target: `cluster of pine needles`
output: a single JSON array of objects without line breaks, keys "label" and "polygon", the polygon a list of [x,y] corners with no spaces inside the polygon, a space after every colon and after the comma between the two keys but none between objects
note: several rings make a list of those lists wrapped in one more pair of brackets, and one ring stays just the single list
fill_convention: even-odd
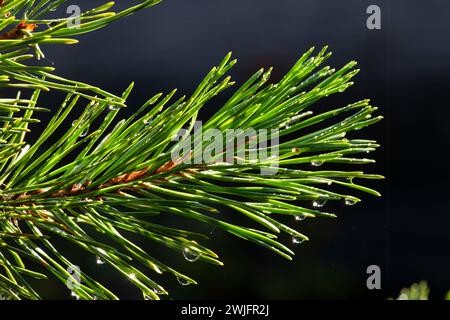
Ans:
[{"label": "cluster of pine needles", "polygon": [[[326,201],[340,201],[350,205],[361,201],[354,192],[363,192],[379,196],[378,192],[361,184],[368,179],[381,179],[380,175],[364,173],[358,169],[344,171],[333,169],[340,165],[354,168],[375,162],[365,156],[379,146],[375,141],[346,137],[351,133],[378,122],[382,117],[373,115],[377,109],[367,99],[316,113],[315,108],[324,98],[347,89],[358,72],[353,61],[336,70],[323,64],[332,55],[324,48],[318,51],[307,50],[279,82],[270,82],[271,69],[258,71],[236,89],[228,100],[204,125],[203,129],[278,129],[280,137],[279,152],[274,160],[279,166],[274,175],[261,175],[260,170],[268,166],[267,162],[254,162],[198,164],[172,161],[171,152],[183,142],[172,138],[182,129],[191,134],[200,111],[218,94],[235,85],[227,74],[236,62],[229,54],[209,72],[190,96],[179,96],[175,90],[150,97],[142,106],[127,106],[127,98],[132,93],[133,84],[117,95],[88,84],[59,77],[53,67],[34,63],[44,58],[45,44],[76,44],[75,36],[101,28],[116,20],[156,4],[158,0],[146,0],[119,12],[111,12],[112,2],[82,13],[79,17],[80,24],[74,27],[65,16],[64,0],[2,0],[0,4],[0,184],[0,294],[9,299],[40,299],[41,295],[32,284],[37,279],[58,278],[64,286],[70,278],[76,285],[71,287],[72,295],[81,299],[118,299],[117,294],[85,271],[83,264],[97,263],[108,265],[138,289],[146,299],[158,299],[169,291],[155,280],[154,274],[166,274],[176,277],[181,285],[195,284],[195,280],[164,262],[165,255],[158,256],[140,247],[134,240],[137,236],[186,258],[188,262],[200,261],[217,265],[223,264],[218,255],[207,247],[208,235],[173,226],[175,220],[208,225],[268,249],[289,260],[294,255],[291,246],[309,239],[299,230],[303,219],[335,216],[324,210]],[[75,262],[68,258],[66,242],[93,256],[93,260]],[[47,91],[64,93],[65,98],[49,108],[39,103]],[[45,111],[52,116],[41,132],[29,130]],[[248,221],[242,225],[231,222],[222,210],[245,216]],[[46,19],[47,14],[62,9],[64,18]],[[124,107],[134,110],[130,117],[121,119]],[[283,243],[281,234],[286,234],[293,242]],[[79,266],[79,280],[73,272]]]}]

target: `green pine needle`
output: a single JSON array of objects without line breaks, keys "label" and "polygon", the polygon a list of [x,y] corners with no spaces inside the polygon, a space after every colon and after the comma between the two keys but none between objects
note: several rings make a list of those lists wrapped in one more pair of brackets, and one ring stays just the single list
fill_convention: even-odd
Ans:
[{"label": "green pine needle", "polygon": [[[77,42],[71,37],[103,27],[120,18],[153,5],[159,1],[146,1],[117,13],[108,11],[114,3],[109,3],[81,14],[80,28],[67,27],[68,18],[44,19],[47,13],[62,5],[65,1],[10,0],[0,10],[0,32],[6,34],[24,20],[28,24],[37,24],[38,28],[30,32],[26,31],[17,38],[0,40],[0,87],[17,89],[15,97],[0,97],[0,267],[0,292],[12,299],[38,299],[42,296],[30,286],[30,279],[58,278],[63,284],[77,280],[73,272],[77,265],[66,256],[63,243],[71,243],[96,258],[98,263],[109,265],[138,288],[145,299],[157,299],[169,291],[154,280],[155,273],[175,276],[182,285],[195,284],[195,280],[166,264],[164,256],[154,256],[132,241],[130,233],[172,250],[172,254],[183,256],[189,261],[200,261],[222,266],[219,255],[208,248],[208,235],[169,225],[168,220],[193,221],[220,229],[270,250],[289,260],[294,254],[290,246],[309,239],[296,229],[302,225],[294,221],[306,218],[336,216],[321,209],[325,201],[342,201],[349,205],[361,201],[352,191],[360,191],[380,197],[378,192],[361,184],[367,179],[382,179],[381,175],[367,174],[359,170],[343,171],[327,167],[330,163],[355,165],[374,163],[363,156],[380,146],[374,141],[345,136],[380,121],[383,117],[374,115],[377,109],[364,100],[331,110],[317,112],[314,107],[324,97],[347,90],[357,72],[354,60],[337,70],[322,66],[331,54],[324,48],[314,55],[310,48],[278,83],[269,83],[271,69],[258,71],[236,90],[229,100],[202,126],[204,130],[216,128],[223,133],[228,129],[280,129],[279,156],[275,159],[280,167],[275,175],[261,175],[260,170],[268,167],[268,162],[253,162],[245,158],[239,163],[192,164],[172,162],[171,152],[185,140],[173,141],[174,135],[182,129],[192,132],[199,113],[214,97],[235,84],[226,74],[236,63],[229,54],[211,70],[190,97],[178,96],[175,90],[153,96],[142,107],[127,106],[137,111],[127,119],[120,119],[121,109],[126,106],[133,84],[118,96],[91,85],[58,77],[51,67],[32,66],[32,60],[45,57],[40,45],[49,43],[68,44]],[[71,287],[73,295],[82,299],[118,299],[115,294],[84,271],[80,263],[79,286]],[[33,143],[27,143],[30,124],[39,122],[39,112],[51,112],[52,118]],[[39,98],[49,90],[65,92],[65,98],[55,110],[41,106]],[[246,225],[236,225],[221,213],[226,208],[247,217]],[[292,238],[292,243],[282,243],[282,232]],[[80,116],[74,116],[76,110],[84,110]],[[291,216],[291,222],[284,223],[286,216]]]}]

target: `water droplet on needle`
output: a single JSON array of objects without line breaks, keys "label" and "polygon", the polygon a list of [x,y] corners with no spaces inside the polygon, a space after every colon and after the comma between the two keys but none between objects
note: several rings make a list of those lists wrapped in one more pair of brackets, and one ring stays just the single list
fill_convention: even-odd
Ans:
[{"label": "water droplet on needle", "polygon": [[312,162],[311,160],[311,165],[317,167],[322,165],[323,163],[323,161],[321,160],[313,160]]},{"label": "water droplet on needle", "polygon": [[292,239],[292,243],[295,244],[300,244],[305,241],[305,239],[295,236],[293,236]]},{"label": "water droplet on needle", "polygon": [[89,126],[84,129],[83,130],[80,134],[79,137],[84,137],[88,134],[89,130]]},{"label": "water droplet on needle", "polygon": [[319,200],[314,200],[312,204],[314,206],[312,207],[316,207],[318,208],[323,207],[326,203],[327,201],[326,200],[318,199]]},{"label": "water droplet on needle", "polygon": [[177,280],[180,285],[185,286],[190,285],[192,283],[189,279],[179,276],[177,276]]},{"label": "water droplet on needle", "polygon": [[200,254],[198,251],[191,248],[187,246],[185,246],[184,248],[183,246],[182,252],[185,259],[190,262],[194,262],[198,260],[200,258]]}]

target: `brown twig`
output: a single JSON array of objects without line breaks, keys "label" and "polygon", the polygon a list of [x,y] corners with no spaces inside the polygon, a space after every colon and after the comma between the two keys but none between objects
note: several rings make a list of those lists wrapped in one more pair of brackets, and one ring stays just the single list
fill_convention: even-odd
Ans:
[{"label": "brown twig", "polygon": [[[50,194],[50,198],[56,198],[65,197],[76,196],[84,194],[89,193],[96,190],[100,190],[104,188],[122,184],[124,184],[139,180],[150,176],[163,173],[168,171],[179,165],[170,160],[166,163],[160,167],[148,173],[148,168],[146,168],[129,173],[121,175],[111,179],[107,182],[98,186],[93,189],[89,189],[89,185],[91,184],[91,181],[88,181],[83,184],[75,184],[68,188],[59,190],[55,192]],[[29,198],[31,195],[35,195],[44,193],[47,191],[44,189],[38,189],[28,192],[18,194],[12,197],[13,200],[20,200]],[[120,189],[116,191],[120,193]]]},{"label": "brown twig", "polygon": [[24,31],[32,32],[37,28],[37,24],[27,24],[23,19],[18,25],[11,30],[1,35],[0,34],[0,39],[7,40],[18,39],[23,38],[25,34]]}]

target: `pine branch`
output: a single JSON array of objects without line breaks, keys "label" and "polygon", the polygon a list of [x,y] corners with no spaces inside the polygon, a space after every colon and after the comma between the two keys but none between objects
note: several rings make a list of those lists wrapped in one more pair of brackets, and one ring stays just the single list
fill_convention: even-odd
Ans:
[{"label": "pine branch", "polygon": [[[39,299],[40,295],[29,285],[29,277],[45,278],[50,274],[63,282],[73,278],[75,263],[66,258],[62,243],[69,242],[96,257],[98,263],[107,264],[126,277],[142,292],[144,298],[157,299],[168,291],[153,280],[153,272],[173,274],[183,286],[197,281],[161,261],[128,239],[128,233],[138,235],[160,246],[164,246],[191,262],[198,261],[222,265],[218,255],[205,246],[208,236],[185,229],[170,227],[168,217],[209,225],[259,245],[290,260],[294,252],[278,238],[283,233],[292,238],[292,245],[309,239],[294,228],[295,221],[320,216],[335,217],[322,209],[326,201],[344,201],[348,206],[361,200],[354,195],[330,190],[336,184],[339,190],[360,191],[379,196],[378,192],[355,182],[366,179],[379,179],[383,176],[354,171],[320,170],[318,166],[332,163],[358,165],[375,162],[359,156],[374,151],[379,145],[373,140],[346,138],[347,134],[378,122],[383,117],[371,115],[378,109],[365,100],[314,115],[314,105],[331,94],[342,92],[353,84],[352,79],[357,73],[354,61],[337,70],[320,66],[330,57],[325,48],[315,55],[309,49],[278,83],[269,83],[271,69],[257,71],[203,126],[204,133],[195,137],[195,124],[200,110],[216,96],[235,84],[226,75],[236,62],[229,53],[219,65],[211,70],[190,97],[176,97],[176,90],[153,96],[129,118],[116,121],[133,87],[133,83],[119,97],[89,85],[56,77],[51,70],[18,63],[33,56],[23,54],[32,46],[35,57],[42,57],[39,44],[74,42],[69,37],[102,27],[116,19],[152,5],[158,1],[147,1],[116,14],[100,13],[111,8],[110,3],[83,15],[83,22],[78,30],[67,29],[67,20],[37,20],[55,5],[60,5],[65,1],[44,1],[17,0],[3,4],[0,15],[10,12],[12,16],[1,21],[0,30],[19,21],[12,17],[23,10],[27,11],[27,24],[59,23],[44,31],[34,32],[14,39],[0,40],[0,78],[4,87],[20,87],[31,93],[29,98],[0,99],[1,119],[4,123],[0,136],[0,183],[0,264],[4,271],[0,276],[0,288],[12,298]],[[223,146],[230,140],[226,135],[228,129],[242,129],[233,139],[241,142],[244,153],[234,152],[230,161],[194,162],[195,152],[188,152],[178,159],[173,159],[173,152],[183,146],[203,151],[214,145],[205,132],[214,128],[224,137]],[[254,148],[255,135],[245,138],[245,129],[278,129],[280,136],[279,152],[265,161],[254,161],[248,155]],[[117,299],[116,295],[85,272],[81,264],[80,285],[72,288],[73,294],[82,299]],[[53,116],[35,142],[29,146],[25,141],[29,123],[37,122],[33,111],[52,111]],[[49,110],[40,106],[38,98],[50,89],[67,93],[58,110]],[[232,223],[220,212],[224,209],[233,210],[249,218],[246,226]],[[276,174],[262,175],[261,171],[272,168],[278,164]],[[35,272],[35,264],[43,266],[47,274]],[[294,224],[279,222],[285,216],[291,216]],[[224,159],[225,151],[214,154],[216,159]],[[73,116],[73,111],[82,109],[82,114],[77,118]],[[182,129],[184,134],[179,140],[173,139]],[[165,222],[156,222],[155,215],[161,216]],[[258,148],[269,152],[269,146]]]}]

